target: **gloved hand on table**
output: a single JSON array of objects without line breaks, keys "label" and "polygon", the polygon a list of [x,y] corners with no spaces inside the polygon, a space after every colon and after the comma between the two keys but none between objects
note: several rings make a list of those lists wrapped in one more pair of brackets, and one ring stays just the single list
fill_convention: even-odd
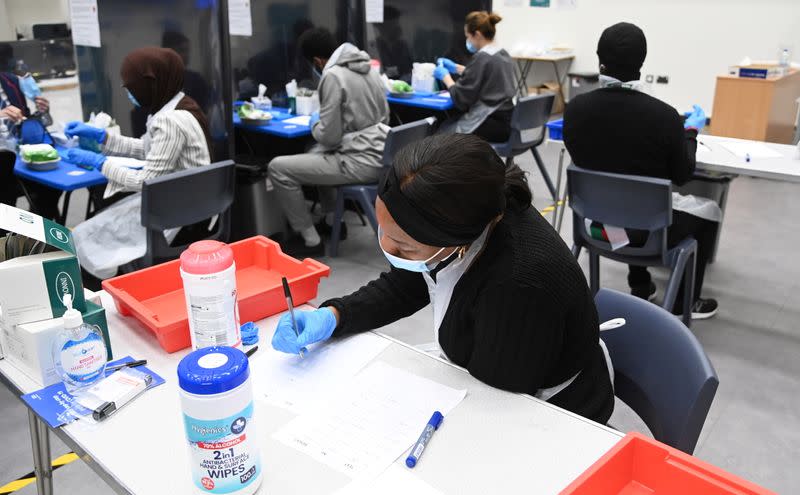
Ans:
[{"label": "gloved hand on table", "polygon": [[107,157],[101,154],[76,148],[72,148],[67,151],[67,161],[75,164],[91,166],[100,171]]},{"label": "gloved hand on table", "polygon": [[692,111],[684,114],[686,118],[684,122],[684,129],[693,128],[699,132],[705,126],[706,122],[706,115],[703,110],[700,106],[695,104]]},{"label": "gloved hand on table", "polygon": [[330,338],[337,325],[337,320],[331,308],[326,307],[311,311],[294,311],[299,334],[297,338],[292,324],[291,315],[287,313],[283,315],[279,321],[277,328],[273,336],[272,343],[273,348],[279,351],[291,354],[298,354],[310,344],[324,341]]},{"label": "gloved hand on table", "polygon": [[449,71],[450,74],[457,74],[457,64],[453,61],[447,58],[438,58],[437,61],[437,65],[442,66]]},{"label": "gloved hand on table", "polygon": [[315,124],[315,123],[319,122],[320,118],[319,112],[313,112],[310,116],[309,123],[309,125],[312,129]]},{"label": "gloved hand on table", "polygon": [[433,74],[436,80],[443,81],[446,77],[450,75],[450,73],[446,67],[444,65],[440,64],[434,70]]},{"label": "gloved hand on table", "polygon": [[75,136],[91,139],[101,144],[105,142],[107,135],[106,130],[87,125],[78,121],[72,121],[67,124],[64,132],[67,137],[71,139]]}]

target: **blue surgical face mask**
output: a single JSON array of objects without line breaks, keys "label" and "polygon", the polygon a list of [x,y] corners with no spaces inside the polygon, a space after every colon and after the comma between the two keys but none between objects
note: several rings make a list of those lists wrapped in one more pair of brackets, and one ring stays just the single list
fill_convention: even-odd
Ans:
[{"label": "blue surgical face mask", "polygon": [[126,90],[127,96],[131,103],[136,107],[141,107],[140,103],[139,103],[130,91],[126,88]]},{"label": "blue surgical face mask", "polygon": [[478,51],[476,47],[467,39],[465,43],[466,48],[468,52],[473,54],[477,52]]},{"label": "blue surgical face mask", "polygon": [[[428,272],[432,269],[428,265],[433,259],[446,249],[445,247],[442,248],[426,260],[409,260],[395,256],[385,251],[382,246],[380,241],[382,237],[382,230],[379,226],[378,233],[378,239],[380,247],[390,264],[396,268],[409,271],[422,273],[424,272]],[[452,252],[455,253],[457,249]]]},{"label": "blue surgical face mask", "polygon": [[20,83],[20,87],[23,92],[28,99],[32,100],[37,97],[41,96],[42,92],[38,86],[34,78],[29,74],[19,79]]}]

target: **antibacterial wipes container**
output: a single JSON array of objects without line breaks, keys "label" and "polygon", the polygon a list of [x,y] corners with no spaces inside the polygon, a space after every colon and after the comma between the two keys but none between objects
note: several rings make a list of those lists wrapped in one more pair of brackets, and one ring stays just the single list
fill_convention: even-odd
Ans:
[{"label": "antibacterial wipes container", "polygon": [[181,360],[178,367],[178,375],[186,438],[189,444],[192,481],[197,493],[210,494],[251,495],[257,491],[261,482],[262,474],[253,414],[253,396],[248,359],[242,351],[229,347],[207,347],[192,352]]},{"label": "antibacterial wipes container", "polygon": [[241,343],[235,274],[236,270],[232,249],[227,245],[217,241],[206,240],[193,243],[180,256],[180,269],[185,293],[192,346],[196,349],[212,346],[225,346],[240,347]]}]

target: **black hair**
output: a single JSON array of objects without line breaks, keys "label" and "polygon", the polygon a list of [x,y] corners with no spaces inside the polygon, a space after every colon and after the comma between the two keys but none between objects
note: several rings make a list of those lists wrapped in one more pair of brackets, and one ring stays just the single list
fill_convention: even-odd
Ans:
[{"label": "black hair", "polygon": [[168,30],[162,34],[162,39],[161,46],[165,48],[169,48],[174,49],[190,42],[189,38],[184,34],[180,32],[176,31],[172,31]]},{"label": "black hair", "polygon": [[641,79],[640,70],[646,58],[647,52],[647,42],[644,32],[636,25],[624,22],[620,22],[605,29],[598,40],[597,53],[601,66],[601,73],[618,79],[623,82]]},{"label": "black hair", "polygon": [[429,215],[436,217],[437,223],[474,227],[479,231],[506,209],[520,212],[530,207],[532,200],[532,195],[524,172],[516,165],[507,166],[488,143],[473,134],[448,134],[431,136],[400,150],[394,159],[393,166],[403,194],[412,204],[425,206]]},{"label": "black hair", "polygon": [[306,59],[310,61],[315,57],[325,59],[329,59],[336,49],[338,45],[334,36],[328,29],[316,27],[305,31],[300,37],[298,41],[301,52]]}]

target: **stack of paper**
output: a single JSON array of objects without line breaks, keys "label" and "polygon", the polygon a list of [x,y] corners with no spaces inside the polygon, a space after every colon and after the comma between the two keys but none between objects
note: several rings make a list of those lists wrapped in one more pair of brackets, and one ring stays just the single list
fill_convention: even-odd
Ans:
[{"label": "stack of paper", "polygon": [[778,152],[761,143],[755,142],[724,141],[719,143],[726,149],[738,157],[745,159],[781,158],[783,156]]},{"label": "stack of paper", "polygon": [[253,362],[251,372],[256,396],[274,405],[288,409],[298,414],[311,410],[315,404],[325,401],[350,379],[392,343],[388,339],[369,333],[365,333],[342,340],[333,340],[311,347],[305,358],[278,352],[269,352],[257,357]]},{"label": "stack of paper", "polygon": [[414,443],[435,410],[446,414],[462,401],[467,390],[457,390],[376,361],[366,368],[324,406],[297,418],[274,434],[274,438],[351,477],[372,476],[385,470]]}]

